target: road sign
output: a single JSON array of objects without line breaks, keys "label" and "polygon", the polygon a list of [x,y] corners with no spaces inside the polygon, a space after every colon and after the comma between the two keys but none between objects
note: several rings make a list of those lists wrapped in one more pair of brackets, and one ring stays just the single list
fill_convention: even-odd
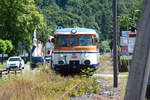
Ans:
[{"label": "road sign", "polygon": [[130,32],[132,31],[122,31],[122,36],[124,37],[128,37],[128,34],[132,33]]},{"label": "road sign", "polygon": [[122,37],[124,36],[120,37],[120,46],[127,46],[128,44],[128,37]]},{"label": "road sign", "polygon": [[124,56],[128,56],[128,46],[121,46],[121,55]]},{"label": "road sign", "polygon": [[136,39],[136,34],[128,34],[128,51],[129,53],[133,53],[134,49],[134,47]]}]

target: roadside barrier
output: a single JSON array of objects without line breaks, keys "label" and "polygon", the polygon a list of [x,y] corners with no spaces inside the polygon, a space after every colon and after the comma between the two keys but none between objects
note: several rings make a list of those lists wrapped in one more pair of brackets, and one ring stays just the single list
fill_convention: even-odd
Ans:
[{"label": "roadside barrier", "polygon": [[17,73],[21,73],[23,71],[21,70],[15,70],[17,69],[9,70],[3,69],[1,70],[0,71],[0,78],[4,77],[2,76],[4,75],[13,74],[17,75]]}]

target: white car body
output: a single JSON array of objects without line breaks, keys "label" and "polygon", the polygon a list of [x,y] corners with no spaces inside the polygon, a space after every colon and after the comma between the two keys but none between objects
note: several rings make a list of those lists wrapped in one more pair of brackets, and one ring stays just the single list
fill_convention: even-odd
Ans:
[{"label": "white car body", "polygon": [[24,67],[24,61],[21,57],[17,56],[15,57],[11,57],[8,59],[6,65],[8,70],[9,69],[23,69]]}]

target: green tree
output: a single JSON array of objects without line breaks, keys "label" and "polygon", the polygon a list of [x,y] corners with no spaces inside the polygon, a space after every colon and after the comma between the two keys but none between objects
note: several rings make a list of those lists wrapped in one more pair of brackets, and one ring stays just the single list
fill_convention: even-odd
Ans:
[{"label": "green tree", "polygon": [[6,53],[8,54],[12,51],[13,47],[12,42],[8,40],[5,40],[6,48],[7,46]]},{"label": "green tree", "polygon": [[101,46],[100,51],[106,53],[111,51],[110,48],[109,43],[111,42],[108,40],[104,40],[106,41],[102,41],[100,46],[100,48]]},{"label": "green tree", "polygon": [[[76,26],[90,28],[95,28],[97,31],[101,39],[101,40],[105,40],[109,39],[109,40],[113,38],[113,33],[112,28],[113,30],[112,11],[112,1],[110,0],[36,0],[36,3],[40,8],[45,17],[47,25],[53,30],[55,30],[57,26],[67,27],[71,27]],[[139,6],[142,0],[122,0],[118,1],[118,16],[120,16],[120,14],[126,14],[130,13],[130,10],[134,8],[135,4]]]},{"label": "green tree", "polygon": [[41,30],[37,30],[37,35],[38,33],[37,37],[38,35],[37,39],[40,40],[43,44],[47,44],[46,43],[48,40],[49,35],[52,34],[53,29],[52,31],[51,28],[47,27],[43,27]]},{"label": "green tree", "polygon": [[2,54],[2,65],[3,63],[3,53],[4,55],[7,49],[7,47],[4,40],[0,40],[0,54]]},{"label": "green tree", "polygon": [[127,24],[128,22],[128,27],[130,31],[132,25],[133,26],[134,24],[138,25],[138,22],[140,18],[140,16],[142,4],[138,5],[137,4],[135,5],[134,6],[130,11],[128,14],[121,14],[118,19],[119,23],[120,33],[122,31],[126,31],[127,29]]},{"label": "green tree", "polygon": [[25,44],[29,47],[31,44],[32,39],[32,35],[34,31],[36,28],[39,29],[45,26],[44,18],[42,14],[40,14],[39,10],[36,6],[34,0],[0,0],[0,22],[1,22],[0,24],[3,24],[3,26],[1,30],[0,31],[0,38],[4,40],[10,39],[9,40],[13,41],[12,42],[16,49],[17,47],[18,41],[20,41],[24,44]]}]

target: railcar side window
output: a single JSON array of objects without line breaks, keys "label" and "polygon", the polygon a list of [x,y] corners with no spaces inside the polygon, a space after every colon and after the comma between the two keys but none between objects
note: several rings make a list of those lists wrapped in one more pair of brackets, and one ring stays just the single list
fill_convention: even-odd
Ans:
[{"label": "railcar side window", "polygon": [[88,35],[81,35],[80,38],[80,46],[88,46],[92,45],[92,36]]},{"label": "railcar side window", "polygon": [[69,45],[69,37],[67,36],[59,36],[57,37],[56,46],[59,47],[68,47]]},{"label": "railcar side window", "polygon": [[78,36],[71,36],[70,40],[71,38],[71,46],[78,46],[79,45]]}]

